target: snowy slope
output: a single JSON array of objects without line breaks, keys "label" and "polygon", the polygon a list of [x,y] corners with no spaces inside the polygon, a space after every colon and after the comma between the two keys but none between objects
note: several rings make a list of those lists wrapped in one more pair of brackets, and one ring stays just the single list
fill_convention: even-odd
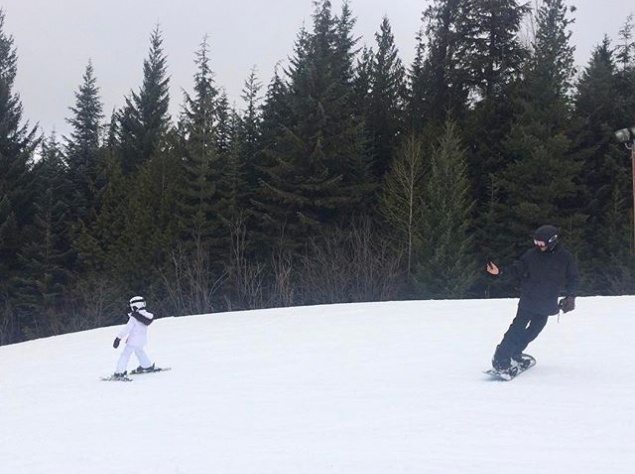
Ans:
[{"label": "snowy slope", "polygon": [[151,326],[148,352],[158,365],[173,366],[172,372],[138,376],[133,383],[99,382],[99,376],[112,373],[119,353],[110,346],[118,328],[113,327],[29,342],[0,348],[0,472],[14,474],[57,473],[68,474],[163,473],[282,474],[342,473],[351,474],[438,473],[446,474],[635,473],[635,364],[632,357],[635,333],[635,297],[579,298],[577,310],[560,318],[553,317],[541,337],[527,350],[539,360],[537,366],[510,383],[490,381],[484,374],[493,351],[515,313],[516,300],[422,301],[322,306],[160,319]]}]

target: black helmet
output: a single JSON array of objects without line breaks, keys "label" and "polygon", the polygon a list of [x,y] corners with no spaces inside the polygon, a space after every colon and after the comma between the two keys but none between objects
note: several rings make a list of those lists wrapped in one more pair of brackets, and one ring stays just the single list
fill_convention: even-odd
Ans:
[{"label": "black helmet", "polygon": [[553,250],[558,242],[558,232],[557,228],[551,225],[543,225],[536,230],[534,234],[534,242],[536,246],[541,247],[546,246],[547,250]]}]

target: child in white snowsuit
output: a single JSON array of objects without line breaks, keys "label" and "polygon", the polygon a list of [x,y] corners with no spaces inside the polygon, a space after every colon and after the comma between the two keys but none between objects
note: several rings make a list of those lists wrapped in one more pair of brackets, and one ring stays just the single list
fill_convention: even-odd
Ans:
[{"label": "child in white snowsuit", "polygon": [[126,345],[118,360],[115,377],[124,377],[127,371],[127,366],[133,351],[139,361],[140,365],[137,371],[149,371],[153,370],[154,366],[143,349],[147,341],[147,328],[153,321],[153,314],[146,310],[146,303],[144,297],[136,296],[129,301],[131,311],[128,313],[129,319],[127,323],[118,333],[113,343],[114,349],[118,348],[121,340],[126,337]]}]

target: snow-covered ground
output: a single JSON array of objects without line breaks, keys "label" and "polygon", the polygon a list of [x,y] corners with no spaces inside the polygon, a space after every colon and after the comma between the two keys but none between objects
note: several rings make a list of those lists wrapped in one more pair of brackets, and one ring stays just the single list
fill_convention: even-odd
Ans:
[{"label": "snow-covered ground", "polygon": [[[297,474],[330,473],[361,474],[431,473],[435,474],[496,473],[532,474],[543,473],[618,474],[635,472],[635,317],[635,297],[578,298],[576,312],[552,318],[543,333],[528,349],[538,360],[537,366],[511,382],[494,382],[484,375],[495,347],[515,314],[516,300],[420,301],[306,307],[159,319],[150,328],[148,352],[158,365],[173,367],[170,372],[138,376],[132,383],[101,382],[98,377],[112,373],[119,353],[110,347],[118,328],[113,327],[29,342],[0,348],[0,472],[15,474],[104,474],[127,473],[168,474]],[[133,355],[129,369],[137,365]]]}]

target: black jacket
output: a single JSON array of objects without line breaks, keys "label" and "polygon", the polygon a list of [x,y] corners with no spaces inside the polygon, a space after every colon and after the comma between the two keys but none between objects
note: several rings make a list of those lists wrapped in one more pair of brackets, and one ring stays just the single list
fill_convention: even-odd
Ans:
[{"label": "black jacket", "polygon": [[511,278],[520,282],[520,295],[519,308],[540,314],[553,315],[559,313],[558,298],[562,293],[566,296],[577,296],[579,277],[577,265],[571,254],[559,244],[551,251],[542,251],[535,247],[529,250],[517,261],[511,266],[503,270],[502,275],[506,279]]}]

